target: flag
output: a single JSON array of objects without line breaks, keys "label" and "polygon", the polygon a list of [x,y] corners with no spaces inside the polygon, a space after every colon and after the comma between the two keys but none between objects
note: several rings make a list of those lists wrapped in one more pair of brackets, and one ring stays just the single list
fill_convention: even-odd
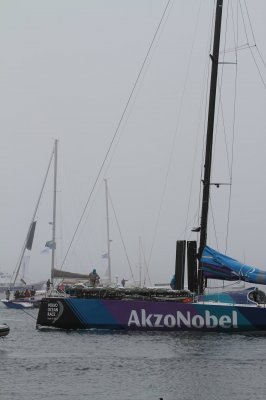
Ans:
[{"label": "flag", "polygon": [[41,254],[46,254],[50,252],[49,248],[43,248],[45,249],[41,250]]},{"label": "flag", "polygon": [[51,240],[49,241],[47,241],[45,245],[45,247],[47,247],[51,249],[55,249],[56,247],[56,243]]},{"label": "flag", "polygon": [[107,259],[108,257],[108,253],[104,253],[102,256],[103,259]]}]

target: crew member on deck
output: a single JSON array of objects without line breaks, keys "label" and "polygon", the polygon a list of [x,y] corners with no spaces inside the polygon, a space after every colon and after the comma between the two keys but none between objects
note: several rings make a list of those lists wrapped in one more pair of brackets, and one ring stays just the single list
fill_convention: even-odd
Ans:
[{"label": "crew member on deck", "polygon": [[121,284],[124,288],[127,280],[123,278],[121,281]]},{"label": "crew member on deck", "polygon": [[7,289],[5,293],[6,295],[6,300],[10,300],[10,295],[11,293],[9,289]]},{"label": "crew member on deck", "polygon": [[51,284],[51,282],[49,278],[46,283],[46,287],[47,291],[49,291]]},{"label": "crew member on deck", "polygon": [[94,287],[97,286],[98,286],[100,279],[99,275],[97,274],[96,269],[92,269],[94,270],[89,274],[89,277],[90,285]]},{"label": "crew member on deck", "polygon": [[170,285],[171,289],[175,290],[173,289],[175,289],[176,281],[176,277],[175,274],[171,280]]},{"label": "crew member on deck", "polygon": [[35,286],[32,286],[30,292],[31,297],[33,297],[35,295],[36,291],[34,287]]}]

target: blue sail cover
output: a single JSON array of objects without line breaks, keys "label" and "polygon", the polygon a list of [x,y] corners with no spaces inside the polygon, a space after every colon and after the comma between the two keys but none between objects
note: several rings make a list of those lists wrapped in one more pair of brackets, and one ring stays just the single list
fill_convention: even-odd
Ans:
[{"label": "blue sail cover", "polygon": [[201,261],[201,268],[203,272],[204,277],[209,279],[234,280],[240,280],[252,283],[262,284],[266,284],[266,272],[254,267],[246,265],[238,261],[218,252],[210,247],[206,246],[202,254]]}]

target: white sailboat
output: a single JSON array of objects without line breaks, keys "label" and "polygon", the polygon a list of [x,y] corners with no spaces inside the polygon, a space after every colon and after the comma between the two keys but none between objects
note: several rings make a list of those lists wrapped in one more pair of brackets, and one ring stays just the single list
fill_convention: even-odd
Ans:
[{"label": "white sailboat", "polygon": [[56,246],[55,243],[56,221],[56,196],[57,174],[57,157],[58,141],[56,138],[53,148],[38,199],[34,211],[26,237],[25,241],[22,248],[17,265],[14,272],[12,281],[10,285],[6,290],[6,298],[0,301],[9,308],[32,308],[38,305],[45,292],[42,290],[36,291],[35,285],[27,285],[27,282],[20,275],[25,263],[25,258],[29,263],[30,254],[33,244],[35,231],[37,222],[36,217],[48,176],[53,160],[54,162],[54,175],[53,198],[53,210],[52,233],[52,240],[46,243],[52,251],[51,258],[51,281],[53,284],[53,275],[55,260],[55,250]]}]

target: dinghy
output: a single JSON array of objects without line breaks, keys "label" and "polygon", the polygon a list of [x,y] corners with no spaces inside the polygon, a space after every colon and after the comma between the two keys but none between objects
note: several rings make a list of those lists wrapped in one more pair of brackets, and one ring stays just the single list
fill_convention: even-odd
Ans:
[{"label": "dinghy", "polygon": [[9,326],[5,323],[0,323],[0,335],[1,337],[6,336],[8,335],[10,330]]}]

